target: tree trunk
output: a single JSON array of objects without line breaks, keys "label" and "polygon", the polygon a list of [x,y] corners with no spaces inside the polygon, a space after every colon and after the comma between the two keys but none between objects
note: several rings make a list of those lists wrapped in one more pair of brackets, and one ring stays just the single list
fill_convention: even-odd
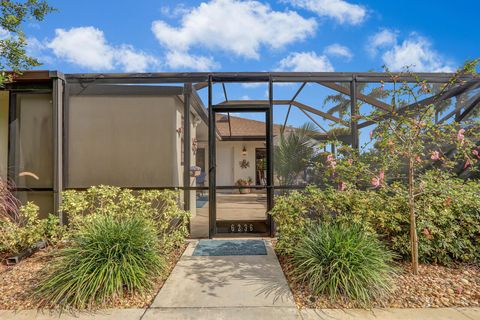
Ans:
[{"label": "tree trunk", "polygon": [[414,164],[415,158],[409,159],[408,172],[408,202],[410,217],[410,234],[411,250],[412,270],[414,274],[418,274],[418,240],[416,226],[415,208],[414,189]]}]

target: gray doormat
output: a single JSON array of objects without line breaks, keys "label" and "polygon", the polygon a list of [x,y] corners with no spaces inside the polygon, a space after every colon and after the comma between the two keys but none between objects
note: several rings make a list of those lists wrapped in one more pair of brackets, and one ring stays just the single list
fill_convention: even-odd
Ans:
[{"label": "gray doormat", "polygon": [[263,240],[200,240],[197,245],[193,253],[193,256],[238,256],[261,255],[267,255],[267,251]]}]

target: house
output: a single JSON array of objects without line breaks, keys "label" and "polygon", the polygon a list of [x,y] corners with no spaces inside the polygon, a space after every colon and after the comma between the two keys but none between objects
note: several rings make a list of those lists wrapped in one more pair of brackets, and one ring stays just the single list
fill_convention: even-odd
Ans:
[{"label": "house", "polygon": [[[221,233],[251,233],[271,235],[275,227],[265,212],[273,207],[274,193],[293,187],[278,184],[274,175],[273,150],[282,129],[288,134],[296,129],[273,124],[273,114],[277,108],[288,108],[287,117],[291,108],[297,108],[325,132],[318,139],[330,139],[332,129],[326,131],[322,126],[335,129],[335,137],[359,149],[360,131],[372,125],[375,121],[360,119],[374,110],[382,110],[386,117],[393,109],[388,103],[358,92],[357,82],[378,84],[396,81],[417,81],[417,77],[433,83],[445,83],[454,75],[446,73],[419,73],[414,76],[402,74],[371,73],[287,72],[229,72],[90,74],[65,74],[55,71],[30,71],[17,76],[0,91],[0,177],[15,182],[15,194],[22,202],[33,201],[40,206],[42,215],[51,212],[58,213],[62,223],[64,216],[60,209],[63,189],[82,190],[94,185],[105,184],[136,189],[177,189],[181,191],[179,200],[193,215],[190,225],[192,237],[211,237]],[[348,121],[297,100],[298,96],[308,83],[311,90],[317,87],[345,96],[350,102],[350,117]],[[256,82],[268,84],[268,98],[264,100],[228,101],[225,83],[239,83]],[[474,91],[480,80],[471,78],[451,89],[448,93],[424,99],[429,104],[432,98],[443,99]],[[460,121],[469,116],[479,103],[473,98],[460,108],[450,112],[443,120],[454,117]],[[296,93],[284,100],[275,99],[274,85],[278,84],[297,83]],[[215,87],[220,93],[222,88],[225,100],[215,104],[213,92]],[[312,115],[322,118],[325,123],[318,123]],[[323,90],[315,100],[326,96]],[[412,108],[418,104],[401,107]],[[244,116],[251,112],[256,116]],[[245,184],[251,177],[251,184]]]}]

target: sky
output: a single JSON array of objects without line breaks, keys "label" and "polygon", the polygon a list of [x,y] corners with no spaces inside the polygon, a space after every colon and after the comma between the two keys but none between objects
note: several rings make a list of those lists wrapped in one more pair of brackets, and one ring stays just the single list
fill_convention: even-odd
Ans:
[{"label": "sky", "polygon": [[[480,33],[478,29],[479,0],[452,1],[448,0],[427,1],[410,0],[394,1],[352,0],[273,0],[269,1],[213,0],[194,1],[126,0],[107,1],[89,0],[76,1],[50,0],[50,4],[58,10],[39,23],[27,22],[25,29],[29,41],[28,51],[44,64],[38,69],[60,70],[65,73],[193,71],[381,71],[383,64],[395,71],[409,65],[413,71],[440,72],[455,71],[465,60],[480,57]],[[229,89],[230,99],[265,99],[266,88],[260,85],[240,86],[232,85]],[[300,99],[321,106],[326,95],[333,93],[320,88],[314,95],[315,88],[307,88]],[[275,88],[276,99],[292,97],[297,87],[293,85]],[[291,118],[294,126],[306,120],[298,110]],[[275,112],[275,120],[281,123],[286,110]],[[218,102],[223,99],[221,90],[217,90],[214,97]]]}]

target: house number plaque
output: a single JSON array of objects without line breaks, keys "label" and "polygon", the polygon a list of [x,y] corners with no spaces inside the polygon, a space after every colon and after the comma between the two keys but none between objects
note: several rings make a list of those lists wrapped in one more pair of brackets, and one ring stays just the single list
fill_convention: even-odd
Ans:
[{"label": "house number plaque", "polygon": [[234,233],[243,233],[254,232],[254,228],[253,224],[231,224],[230,229],[231,232]]}]

